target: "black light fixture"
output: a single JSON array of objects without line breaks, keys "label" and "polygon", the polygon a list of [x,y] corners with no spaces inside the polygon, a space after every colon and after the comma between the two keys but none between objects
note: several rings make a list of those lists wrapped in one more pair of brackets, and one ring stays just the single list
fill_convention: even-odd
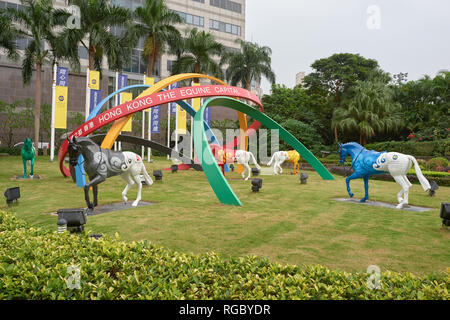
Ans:
[{"label": "black light fixture", "polygon": [[439,188],[438,184],[434,181],[431,181],[430,184],[431,187],[429,191],[429,196],[433,197],[434,196],[436,192]]},{"label": "black light fixture", "polygon": [[259,192],[259,191],[262,187],[262,179],[256,178],[257,179],[252,179],[251,183],[252,185],[252,191],[255,192]]},{"label": "black light fixture", "polygon": [[309,176],[305,173],[301,173],[300,178],[301,185],[302,184],[306,184],[307,182],[307,180]]},{"label": "black light fixture", "polygon": [[161,181],[162,179],[162,171],[160,170],[154,170],[153,173],[154,176],[156,181]]},{"label": "black light fixture", "polygon": [[441,207],[440,216],[441,217],[443,221],[442,222],[443,226],[450,226],[450,203],[441,203]]},{"label": "black light fixture", "polygon": [[178,170],[178,165],[172,165],[171,168],[172,173],[176,173]]},{"label": "black light fixture", "polygon": [[20,188],[18,187],[14,187],[12,188],[8,188],[4,193],[4,195],[6,199],[6,203],[9,205],[14,202],[17,202],[17,199],[20,198]]},{"label": "black light fixture", "polygon": [[58,217],[58,223],[57,221],[58,229],[58,233],[62,233],[68,230],[72,233],[77,232],[84,232],[84,226],[87,221],[87,216],[86,209],[61,209],[57,211]]},{"label": "black light fixture", "polygon": [[260,172],[257,168],[252,168],[252,176],[258,176]]}]

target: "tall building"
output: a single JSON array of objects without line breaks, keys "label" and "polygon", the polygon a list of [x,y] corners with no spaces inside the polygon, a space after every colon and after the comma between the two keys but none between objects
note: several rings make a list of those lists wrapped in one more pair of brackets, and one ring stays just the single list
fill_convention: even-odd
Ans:
[{"label": "tall building", "polygon": [[[235,39],[245,39],[245,0],[166,0],[167,6],[181,16],[184,22],[177,27],[183,35],[185,29],[194,27],[212,33],[218,41],[230,50],[239,50],[239,45],[235,43]],[[35,89],[35,74],[29,85],[24,85],[21,73],[21,62],[14,62],[1,55],[0,60],[0,100],[9,103],[27,98],[34,99]],[[68,108],[69,113],[76,111],[84,114],[85,104],[86,71],[88,64],[88,55],[86,49],[80,45],[78,49],[81,65],[81,73],[74,73],[71,69],[69,77],[69,85]],[[142,38],[132,53],[132,63],[122,71],[128,75],[128,84],[142,83],[143,76],[146,71],[146,62],[142,55],[144,43]],[[102,99],[114,91],[114,83],[115,71],[109,69],[105,58],[102,67],[102,75],[100,87],[102,92]],[[42,103],[51,104],[52,71],[50,65],[44,65],[42,79]],[[156,80],[168,77],[175,57],[165,54],[157,62],[155,69]],[[111,4],[126,7],[133,10],[142,5],[145,0],[110,0]],[[228,118],[235,119],[235,113],[225,109],[214,111],[212,117],[221,119]],[[0,1],[0,8],[21,8],[20,0]],[[53,0],[54,7],[61,8],[67,8],[68,0]],[[23,50],[27,45],[30,39],[22,38],[17,41],[19,49]]]},{"label": "tall building", "polygon": [[296,74],[296,85],[295,83],[296,87],[298,85],[303,85],[303,82],[306,75],[306,72],[300,72]]}]

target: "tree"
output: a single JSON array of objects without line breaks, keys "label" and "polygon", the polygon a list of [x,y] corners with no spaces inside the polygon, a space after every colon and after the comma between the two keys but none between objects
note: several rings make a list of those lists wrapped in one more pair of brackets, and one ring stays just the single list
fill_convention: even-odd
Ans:
[{"label": "tree", "polygon": [[[214,57],[220,58],[224,51],[224,47],[221,43],[217,42],[212,34],[204,31],[200,31],[196,28],[185,31],[185,37],[171,43],[170,53],[177,55],[177,59],[172,66],[172,74],[185,73],[201,73],[206,74],[220,78],[223,78],[223,76],[219,63],[214,60]],[[200,82],[200,78],[195,78],[194,80],[195,84]]]},{"label": "tree", "polygon": [[[316,60],[311,66],[315,71],[308,75],[304,79],[305,86],[308,90],[309,94],[313,94],[327,97],[328,101],[327,105],[321,105],[322,108],[320,112],[324,126],[329,127],[334,109],[340,107],[342,101],[348,93],[350,88],[355,85],[358,81],[364,81],[378,76],[382,77],[386,80],[390,78],[382,72],[376,60],[364,58],[358,54],[344,53],[335,54],[327,58]],[[337,131],[337,127],[334,127],[335,141],[338,139]]]},{"label": "tree", "polygon": [[22,74],[25,85],[30,82],[34,67],[36,72],[35,91],[34,126],[34,140],[36,147],[39,140],[40,121],[41,93],[42,85],[41,80],[43,64],[47,62],[51,55],[51,50],[47,49],[45,45],[54,43],[55,36],[54,29],[62,23],[67,13],[62,10],[53,9],[51,0],[20,0],[24,6],[22,11],[10,8],[6,10],[6,17],[18,25],[19,34],[30,39],[24,53],[24,57],[22,63]]},{"label": "tree", "polygon": [[224,54],[224,58],[221,63],[228,63],[228,67],[226,73],[226,79],[231,82],[231,85],[236,86],[239,82],[245,89],[250,90],[252,80],[259,82],[261,82],[262,75],[273,84],[275,83],[275,74],[271,67],[271,58],[272,50],[266,46],[259,46],[258,44],[237,39],[236,41],[241,47],[241,51],[238,52],[230,51]]},{"label": "tree", "polygon": [[88,51],[89,67],[90,70],[101,70],[101,66],[104,56],[106,56],[109,67],[113,69],[122,69],[124,64],[130,61],[131,51],[136,41],[131,38],[127,38],[128,33],[124,32],[121,37],[110,32],[113,27],[121,28],[125,30],[128,30],[132,21],[132,15],[129,9],[117,6],[111,5],[109,0],[70,0],[69,4],[78,6],[80,10],[80,28],[66,29],[63,34],[67,42],[77,45],[80,44]]},{"label": "tree", "polygon": [[393,92],[385,83],[378,81],[359,81],[352,89],[352,93],[351,97],[346,99],[339,108],[336,108],[333,114],[332,127],[336,127],[348,131],[356,131],[360,136],[360,144],[365,145],[368,139],[372,137],[379,132],[388,132],[401,126],[402,121],[399,113],[401,109],[399,104],[393,101]]},{"label": "tree", "polygon": [[[6,143],[9,148],[12,148],[15,142],[14,138],[14,134],[17,129],[28,128],[32,125],[33,121],[32,102],[29,98],[23,101],[19,100],[11,103],[7,103],[0,101],[0,113],[2,114],[3,118],[0,124],[0,129],[3,135],[6,139]],[[16,110],[23,105],[22,111]]]},{"label": "tree", "polygon": [[136,21],[136,25],[134,27],[134,36],[138,38],[143,37],[145,38],[144,50],[143,55],[147,60],[147,75],[154,75],[154,70],[157,59],[165,51],[165,47],[168,42],[175,40],[180,37],[180,34],[174,25],[183,21],[177,13],[170,11],[164,1],[160,0],[146,0],[144,6],[136,8],[134,12],[134,17]]},{"label": "tree", "polygon": [[0,12],[0,49],[5,50],[9,58],[15,60],[18,58],[16,40],[19,35],[19,31],[11,22],[8,18],[5,10],[1,9]]}]

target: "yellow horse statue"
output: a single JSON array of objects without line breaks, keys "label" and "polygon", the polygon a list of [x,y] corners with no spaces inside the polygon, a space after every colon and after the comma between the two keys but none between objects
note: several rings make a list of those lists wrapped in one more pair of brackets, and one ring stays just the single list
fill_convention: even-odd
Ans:
[{"label": "yellow horse statue", "polygon": [[[281,164],[285,162],[289,162],[293,164],[293,170],[292,174],[296,174],[299,173],[300,168],[300,164],[299,163],[301,158],[300,157],[299,153],[295,150],[291,150],[289,151],[279,151],[274,153],[271,159],[267,165],[267,166],[271,166],[272,162],[274,162],[274,174],[276,175],[280,173],[281,175],[282,171]],[[279,168],[279,173],[278,171]]]}]

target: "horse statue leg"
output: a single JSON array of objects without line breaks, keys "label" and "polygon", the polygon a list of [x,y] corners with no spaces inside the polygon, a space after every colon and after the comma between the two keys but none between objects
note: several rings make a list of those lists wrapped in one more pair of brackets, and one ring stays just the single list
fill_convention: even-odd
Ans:
[{"label": "horse statue leg", "polygon": [[30,177],[32,178],[34,174],[34,165],[35,159],[34,156],[31,160],[31,164],[30,168],[31,166],[30,173]]},{"label": "horse statue leg", "polygon": [[125,205],[127,203],[128,199],[126,196],[129,190],[134,184],[135,183],[131,177],[131,176],[127,173],[121,175],[121,176],[127,183],[126,187],[125,188],[122,193],[122,199]]},{"label": "horse statue leg", "polygon": [[365,176],[363,177],[364,181],[365,195],[365,197],[364,198],[359,201],[361,202],[366,202],[369,198],[369,176]]},{"label": "horse statue leg", "polygon": [[91,209],[95,208],[94,207],[94,204],[90,202],[89,194],[89,190],[91,186],[95,186],[104,181],[105,181],[105,178],[99,174],[92,179],[84,186],[85,198],[86,203],[88,208]]},{"label": "horse statue leg", "polygon": [[97,207],[98,203],[98,185],[93,185],[93,199],[94,197],[93,206],[94,208]]},{"label": "horse statue leg", "polygon": [[354,194],[351,192],[350,185],[350,181],[361,177],[358,173],[357,175],[355,171],[353,174],[346,178],[346,182],[348,194],[349,194],[350,198],[353,198]]},{"label": "horse statue leg", "polygon": [[27,161],[23,156],[22,158],[24,170],[24,173],[23,178],[27,178]]},{"label": "horse statue leg", "polygon": [[[395,175],[397,176],[393,176],[394,180],[401,186],[402,190],[397,195],[399,203],[396,207],[397,209],[401,209],[406,205],[408,204],[408,198],[409,190],[411,186],[411,184],[406,178],[406,177],[399,175]],[[403,194],[403,198],[401,197]]]},{"label": "horse statue leg", "polygon": [[245,166],[245,170],[249,171],[248,172],[248,175],[246,179],[245,177],[246,182],[250,177],[251,173],[251,169],[247,161],[244,165]]}]

